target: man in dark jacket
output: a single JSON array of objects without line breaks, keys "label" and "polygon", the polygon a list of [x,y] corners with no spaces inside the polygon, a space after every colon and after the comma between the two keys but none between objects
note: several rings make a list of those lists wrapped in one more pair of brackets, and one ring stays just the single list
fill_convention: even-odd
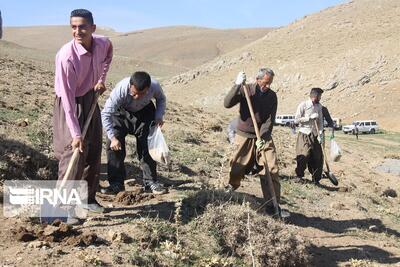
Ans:
[{"label": "man in dark jacket", "polygon": [[255,163],[261,166],[260,177],[261,186],[264,198],[266,202],[266,212],[273,215],[274,210],[272,202],[272,197],[267,184],[266,175],[266,171],[264,167],[264,159],[261,154],[265,152],[268,167],[272,180],[278,204],[280,200],[280,186],[277,159],[275,146],[271,135],[276,114],[278,101],[276,94],[270,87],[273,81],[274,73],[271,69],[265,68],[260,69],[256,78],[256,82],[248,85],[250,97],[258,126],[260,130],[261,139],[257,140],[248,105],[245,96],[243,84],[246,80],[246,76],[244,72],[239,73],[234,85],[224,100],[224,106],[229,109],[239,103],[240,107],[238,124],[236,130],[235,143],[237,149],[231,160],[230,164],[229,183],[227,189],[231,191],[236,190],[240,185],[240,183],[246,173],[253,168]]}]

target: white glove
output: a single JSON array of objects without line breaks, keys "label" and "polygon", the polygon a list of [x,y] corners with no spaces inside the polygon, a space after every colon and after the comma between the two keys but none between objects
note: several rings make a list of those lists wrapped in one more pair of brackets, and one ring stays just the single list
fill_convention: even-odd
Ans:
[{"label": "white glove", "polygon": [[238,85],[242,85],[246,80],[246,76],[245,72],[242,71],[241,73],[240,71],[236,79],[235,84]]},{"label": "white glove", "polygon": [[312,113],[309,118],[310,119],[317,119],[319,117],[318,113]]}]

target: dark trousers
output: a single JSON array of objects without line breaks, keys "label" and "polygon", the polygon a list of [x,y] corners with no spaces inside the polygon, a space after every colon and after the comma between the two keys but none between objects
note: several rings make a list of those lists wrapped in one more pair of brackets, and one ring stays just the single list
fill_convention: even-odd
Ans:
[{"label": "dark trousers", "polygon": [[147,138],[149,134],[151,124],[155,121],[155,106],[151,101],[149,104],[139,111],[135,112],[131,112],[121,109],[112,116],[115,137],[121,142],[121,150],[117,151],[114,151],[110,149],[111,140],[107,139],[107,167],[109,183],[112,185],[122,186],[123,187],[126,176],[126,171],[124,161],[126,154],[126,148],[125,137],[129,134],[136,136],[137,152],[143,174],[143,178],[144,182],[151,181],[151,180],[156,181],[157,177],[156,168],[156,162],[151,157],[148,150]]},{"label": "dark trousers", "polygon": [[[263,168],[259,171],[262,192],[267,205],[267,207],[272,205],[271,201],[272,197],[267,182],[264,160],[268,161],[267,162],[273,185],[277,202],[280,203],[281,187],[279,177],[278,161],[276,154],[276,149],[272,138],[266,141],[263,151],[256,152],[256,138],[248,138],[237,134],[235,137],[235,144],[237,149],[230,162],[229,184],[233,186],[234,189],[238,188],[247,171],[253,168],[255,162]],[[261,153],[265,153],[266,159],[262,156]]]},{"label": "dark trousers", "polygon": [[[67,179],[76,180],[86,180],[88,183],[88,203],[93,203],[95,200],[96,192],[99,184],[99,180],[101,160],[102,138],[102,130],[100,110],[97,104],[84,140],[84,149],[80,156],[76,166],[73,167],[73,174]],[[53,139],[55,156],[59,162],[58,169],[58,179],[62,181],[74,151],[70,147],[72,139],[66,120],[65,114],[61,99],[60,97],[56,97],[54,106],[53,119]],[[83,96],[77,97],[75,106],[79,124],[82,130],[84,124],[87,119],[90,108],[95,98],[95,94],[93,90],[91,90]]]},{"label": "dark trousers", "polygon": [[299,132],[296,145],[296,162],[297,160],[296,175],[299,177],[304,177],[304,172],[307,167],[312,176],[313,181],[318,181],[321,179],[323,166],[323,158],[322,149],[320,144],[316,136],[312,134],[308,135]]}]

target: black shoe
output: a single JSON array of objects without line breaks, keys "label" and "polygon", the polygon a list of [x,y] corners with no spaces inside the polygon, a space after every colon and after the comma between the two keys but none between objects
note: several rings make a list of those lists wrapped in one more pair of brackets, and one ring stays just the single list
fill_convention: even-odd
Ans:
[{"label": "black shoe", "polygon": [[286,210],[285,209],[281,209],[281,207],[278,207],[278,213],[276,213],[275,208],[272,206],[267,206],[265,209],[265,211],[267,214],[268,215],[275,219],[286,219],[286,218],[290,217],[290,213]]},{"label": "black shoe", "polygon": [[149,181],[151,182],[145,182],[145,186],[144,187],[146,191],[148,191],[152,192],[152,193],[157,195],[166,194],[167,192],[166,188],[164,186],[157,182]]},{"label": "black shoe", "polygon": [[272,217],[273,218],[279,218],[280,216],[278,211],[278,214],[275,210],[274,206],[266,206],[265,210],[266,214]]},{"label": "black shoe", "polygon": [[115,195],[119,193],[120,192],[125,191],[125,189],[123,185],[115,184],[110,184],[110,186],[105,188],[103,188],[99,191],[103,194],[106,194]]},{"label": "black shoe", "polygon": [[320,179],[316,180],[317,179],[312,179],[313,183],[318,186],[320,185]]}]

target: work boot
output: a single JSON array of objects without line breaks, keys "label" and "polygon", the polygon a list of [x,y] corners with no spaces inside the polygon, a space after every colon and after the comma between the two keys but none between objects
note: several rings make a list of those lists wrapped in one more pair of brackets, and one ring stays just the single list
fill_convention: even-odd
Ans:
[{"label": "work boot", "polygon": [[265,209],[265,211],[267,214],[268,215],[275,219],[285,219],[289,217],[290,217],[290,213],[287,210],[283,209],[282,210],[280,206],[278,206],[278,215],[275,211],[275,210],[274,206],[267,206]]}]

